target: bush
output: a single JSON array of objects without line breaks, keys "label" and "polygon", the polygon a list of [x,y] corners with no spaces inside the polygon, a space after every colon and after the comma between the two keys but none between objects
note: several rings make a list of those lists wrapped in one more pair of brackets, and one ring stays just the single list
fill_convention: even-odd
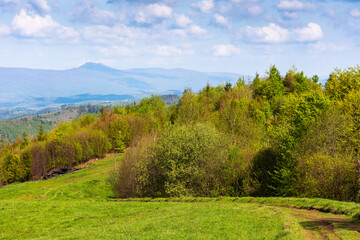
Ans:
[{"label": "bush", "polygon": [[33,178],[34,179],[38,179],[45,175],[47,171],[48,157],[48,155],[46,149],[45,144],[41,142],[36,142],[32,144],[31,144],[28,150],[29,152],[30,157],[31,161],[31,174]]},{"label": "bush", "polygon": [[343,201],[349,201],[358,200],[357,196],[360,189],[358,178],[358,174],[357,161],[352,158],[344,156],[332,156],[319,153],[310,156],[306,156],[299,161],[299,165],[297,171],[301,174],[298,183],[298,195],[301,196],[333,199]]},{"label": "bush", "polygon": [[30,169],[22,162],[19,154],[14,154],[10,152],[7,152],[4,156],[1,162],[0,167],[1,172],[0,175],[0,182],[10,183],[29,180],[28,179],[30,174]]},{"label": "bush", "polygon": [[207,196],[230,195],[227,191],[235,180],[227,177],[224,171],[229,169],[229,141],[213,127],[203,124],[197,124],[193,126],[172,126],[166,129],[161,137],[148,137],[144,139],[126,153],[118,171],[117,183],[115,187],[117,196],[122,197],[164,197],[187,196]]},{"label": "bush", "polygon": [[[157,177],[156,173],[162,176],[161,171],[156,171],[150,172],[151,168],[147,166],[147,174],[141,173],[143,169],[139,166],[143,165],[150,165],[149,162],[156,160],[151,155],[153,151],[154,143],[156,139],[156,136],[144,136],[144,137],[134,142],[131,146],[126,152],[123,158],[117,171],[112,175],[116,175],[115,176],[112,182],[114,192],[116,197],[124,198],[133,197],[140,197],[146,195],[154,196],[161,195],[157,189],[162,184],[154,184],[154,186],[150,186],[144,182],[148,181],[147,180],[147,175],[152,175],[152,183],[154,183]],[[144,186],[150,192],[145,193]]]}]

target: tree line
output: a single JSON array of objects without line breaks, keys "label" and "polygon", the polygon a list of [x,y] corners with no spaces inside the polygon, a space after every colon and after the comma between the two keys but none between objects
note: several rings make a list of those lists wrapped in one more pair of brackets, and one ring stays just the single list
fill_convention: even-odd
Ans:
[{"label": "tree line", "polygon": [[229,196],[283,196],[318,197],[349,201],[359,201],[360,186],[359,182],[360,112],[360,66],[334,70],[325,85],[320,84],[317,76],[308,77],[294,67],[282,76],[274,65],[262,77],[258,73],[252,82],[246,82],[241,78],[233,85],[229,83],[217,86],[206,85],[198,94],[186,89],[177,104],[168,105],[159,97],[145,98],[134,106],[119,106],[105,110],[98,114],[86,114],[71,122],[62,123],[47,134],[39,132],[38,136],[30,141],[25,135],[12,144],[3,143],[0,153],[0,180],[2,184],[41,178],[48,171],[54,168],[69,168],[94,157],[101,157],[110,151],[122,152],[127,148],[117,171],[112,174],[111,182],[117,197]]}]

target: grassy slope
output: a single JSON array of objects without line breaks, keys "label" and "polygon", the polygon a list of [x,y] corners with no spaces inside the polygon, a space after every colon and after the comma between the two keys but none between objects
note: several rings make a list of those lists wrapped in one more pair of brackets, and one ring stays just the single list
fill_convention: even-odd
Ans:
[{"label": "grassy slope", "polygon": [[[289,214],[274,211],[274,207],[256,207],[252,204],[245,204],[235,205],[221,202],[213,203],[158,203],[128,202],[124,203],[89,201],[80,200],[74,201],[48,201],[34,200],[28,201],[20,200],[10,201],[0,201],[0,210],[1,214],[0,225],[3,229],[0,233],[0,238],[9,239],[22,239],[26,238],[47,239],[115,239],[123,238],[128,239],[140,238],[145,239],[240,239],[275,239],[281,236],[287,236],[291,239],[301,239],[299,222]],[[284,222],[292,224],[290,228],[284,230]]]},{"label": "grassy slope", "polygon": [[[122,157],[118,155],[111,155],[106,158],[98,161],[91,167],[69,174],[45,181],[32,182],[13,184],[0,189],[0,239],[7,239],[152,239],[299,239],[305,239],[304,224],[309,222],[296,216],[290,211],[277,207],[266,205],[285,205],[290,202],[304,206],[305,199],[257,198],[236,198],[210,199],[202,198],[160,199],[147,202],[127,201],[121,202],[107,201],[112,195],[110,187],[106,181],[109,172]],[[345,239],[353,239],[358,235],[343,228],[339,228],[338,235]],[[351,209],[349,203],[338,203],[345,208]],[[316,199],[316,204],[325,205]],[[332,201],[323,200],[327,204]]]},{"label": "grassy slope", "polygon": [[13,199],[18,199],[39,198],[43,200],[49,200],[88,199],[86,200],[95,199],[100,199],[105,200],[113,196],[110,186],[106,180],[108,179],[109,173],[114,167],[117,161],[121,160],[121,155],[111,155],[103,159],[96,161],[95,164],[87,168],[71,173],[56,177],[52,179],[44,181],[39,181],[11,184],[0,189],[0,200]]},{"label": "grassy slope", "polygon": [[345,215],[351,217],[356,221],[360,221],[360,204],[353,202],[345,202],[325,199],[317,198],[292,198],[270,197],[244,197],[240,198],[236,197],[205,198],[195,198],[191,197],[189,198],[183,197],[185,198],[162,198],[152,199],[148,198],[138,199],[120,199],[115,201],[120,201],[124,202],[129,201],[154,202],[212,202],[217,201],[239,203],[252,203],[262,205],[284,207],[288,207],[300,209],[317,210],[326,213],[338,214]]}]

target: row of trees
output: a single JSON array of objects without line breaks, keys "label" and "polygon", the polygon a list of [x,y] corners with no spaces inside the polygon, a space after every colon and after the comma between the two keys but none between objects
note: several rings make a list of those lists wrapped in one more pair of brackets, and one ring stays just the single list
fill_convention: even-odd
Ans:
[{"label": "row of trees", "polygon": [[[64,122],[46,134],[41,124],[38,134],[34,139],[30,140],[25,133],[10,145],[8,141],[3,141],[0,151],[0,186],[6,184],[21,181],[27,181],[33,179],[40,179],[53,169],[66,168],[71,168],[92,158],[100,158],[110,151],[123,152],[132,141],[150,133],[158,131],[164,124],[164,120],[165,112],[158,112],[166,109],[162,99],[155,96],[149,99],[145,99],[136,106],[123,107],[119,106],[113,109],[105,108],[100,114],[90,114],[84,115],[70,122]],[[164,109],[158,109],[158,105],[162,106]]]},{"label": "row of trees", "polygon": [[115,191],[119,197],[166,197],[187,195],[196,196],[285,196],[318,197],[345,200],[358,201],[360,188],[359,182],[360,100],[360,66],[343,70],[336,69],[330,76],[325,86],[318,82],[319,78],[315,75],[309,78],[295,68],[290,69],[283,77],[279,72],[274,65],[262,78],[258,74],[250,84],[241,79],[233,86],[228,83],[223,86],[214,87],[207,85],[197,95],[187,88],[182,96],[178,105],[169,107],[168,113],[171,124],[162,131],[133,143],[133,147],[127,151],[117,174],[117,179],[114,184]]},{"label": "row of trees", "polygon": [[94,157],[100,157],[110,151],[121,152],[130,145],[119,166],[111,179],[115,194],[120,197],[220,196],[285,196],[318,197],[345,200],[359,201],[360,186],[359,182],[360,116],[360,66],[343,70],[335,69],[324,87],[316,75],[310,78],[293,67],[283,77],[276,67],[272,66],[262,78],[257,74],[254,81],[247,83],[241,78],[233,85],[229,83],[215,87],[208,85],[195,95],[190,89],[186,89],[178,104],[168,105],[159,97],[145,98],[136,105],[106,109],[97,115],[87,114],[71,122],[63,123],[47,134],[39,132],[38,137],[30,141],[26,137],[20,138],[11,145],[4,143],[0,153],[0,180],[2,184],[40,178],[53,168],[68,168]]}]

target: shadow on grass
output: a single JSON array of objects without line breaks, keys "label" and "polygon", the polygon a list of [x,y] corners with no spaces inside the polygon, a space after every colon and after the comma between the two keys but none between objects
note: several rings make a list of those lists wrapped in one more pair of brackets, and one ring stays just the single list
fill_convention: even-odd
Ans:
[{"label": "shadow on grass", "polygon": [[360,232],[360,226],[349,221],[340,219],[335,219],[323,220],[319,219],[319,220],[306,221],[300,222],[300,224],[305,230],[319,232],[323,230],[329,233],[335,233],[335,229],[344,229],[344,230]]}]

